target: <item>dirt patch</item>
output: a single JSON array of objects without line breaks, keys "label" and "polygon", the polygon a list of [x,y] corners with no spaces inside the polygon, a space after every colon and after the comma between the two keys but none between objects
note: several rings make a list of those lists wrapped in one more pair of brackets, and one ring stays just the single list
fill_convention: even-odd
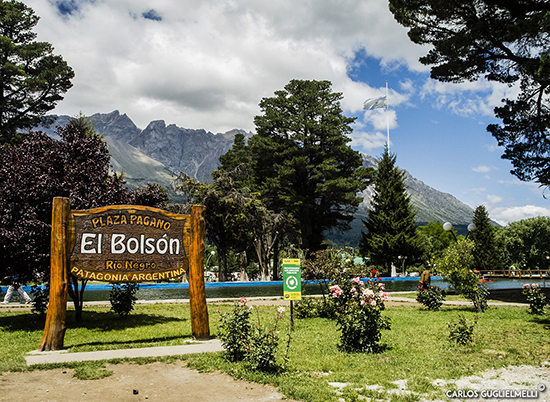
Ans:
[{"label": "dirt patch", "polygon": [[[112,376],[98,380],[81,380],[74,378],[72,369],[60,369],[15,373],[3,373],[0,377],[0,401],[51,402],[126,402],[149,401],[176,402],[270,402],[279,401],[286,398],[274,387],[236,380],[229,376],[221,373],[203,373],[187,368],[182,361],[174,364],[154,363],[145,365],[123,364],[107,364],[106,369],[113,372]],[[437,380],[432,384],[443,389],[479,391],[524,389],[529,391],[538,390],[537,402],[550,402],[550,362],[538,367],[528,366],[512,367],[489,370],[479,374],[455,380]],[[390,391],[401,394],[411,394],[407,389],[407,381],[403,380],[397,389]],[[511,398],[496,398],[487,398],[488,401],[510,401]],[[336,391],[348,384],[332,383]],[[420,394],[420,401],[427,402]]]},{"label": "dirt patch", "polygon": [[61,369],[16,373],[3,373],[0,377],[0,401],[19,401],[32,402],[36,401],[53,402],[83,401],[92,402],[124,402],[151,401],[174,402],[263,402],[280,401],[283,397],[274,387],[240,381],[221,373],[202,373],[186,368],[182,361],[174,364],[156,363],[144,365],[122,364],[107,364],[107,370],[114,371],[112,376],[98,380],[81,380],[74,378],[72,369]]}]

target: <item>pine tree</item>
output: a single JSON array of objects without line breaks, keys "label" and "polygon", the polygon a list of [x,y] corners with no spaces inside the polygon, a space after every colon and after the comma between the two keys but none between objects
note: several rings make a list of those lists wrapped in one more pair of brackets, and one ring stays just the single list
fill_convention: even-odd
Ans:
[{"label": "pine tree", "polygon": [[363,232],[359,247],[360,252],[364,257],[368,257],[371,263],[381,267],[383,272],[390,272],[392,263],[397,261],[398,256],[406,256],[408,264],[416,264],[422,257],[422,247],[415,226],[415,213],[404,183],[404,177],[405,173],[395,166],[396,156],[390,153],[386,146],[374,177],[374,192],[371,202],[371,206],[367,211],[368,218],[362,221],[367,232]]},{"label": "pine tree", "polygon": [[495,228],[491,225],[487,210],[482,204],[476,208],[474,212],[473,224],[475,224],[476,228],[470,235],[475,244],[474,259],[474,268],[479,271],[496,270],[501,270],[503,265],[501,255],[496,246]]},{"label": "pine tree", "polygon": [[370,176],[368,170],[362,166],[362,156],[347,144],[352,140],[347,136],[352,132],[351,124],[355,119],[344,116],[339,102],[343,94],[332,92],[330,81],[312,81],[292,80],[284,89],[275,92],[275,97],[262,99],[260,104],[263,114],[255,117],[257,133],[249,140],[252,180],[252,190],[259,192],[267,208],[278,213],[288,214],[296,220],[301,236],[301,248],[315,250],[323,248],[324,232],[332,230],[347,230],[361,199],[356,194],[366,187]]},{"label": "pine tree", "polygon": [[34,41],[37,35],[32,30],[38,22],[39,18],[30,7],[21,2],[15,1],[1,1],[0,6],[0,143],[13,141],[19,131],[51,122],[51,119],[46,117],[46,113],[53,109],[72,85],[71,80],[74,76],[74,72],[61,56],[54,55],[52,45],[46,42],[40,42]]},{"label": "pine tree", "polygon": [[214,180],[222,174],[229,174],[236,188],[240,188],[249,184],[250,178],[249,170],[250,168],[250,158],[249,151],[246,144],[244,133],[237,133],[234,138],[234,142],[232,148],[228,150],[225,154],[220,156],[219,159],[220,165],[218,169],[212,173]]}]

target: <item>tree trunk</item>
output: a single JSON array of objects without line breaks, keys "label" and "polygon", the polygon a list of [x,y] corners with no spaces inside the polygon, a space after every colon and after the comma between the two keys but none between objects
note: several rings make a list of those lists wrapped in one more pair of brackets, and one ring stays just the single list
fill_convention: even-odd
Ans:
[{"label": "tree trunk", "polygon": [[68,288],[69,295],[72,299],[75,310],[75,318],[76,322],[81,322],[82,318],[83,304],[83,297],[86,285],[89,280],[83,279],[79,291],[79,279],[71,275],[69,280],[70,284]]},{"label": "tree trunk", "polygon": [[261,241],[257,246],[257,253],[258,261],[260,269],[261,281],[268,281],[269,279],[269,258],[266,252],[262,249],[263,245]]},{"label": "tree trunk", "polygon": [[64,337],[66,329],[66,319],[69,255],[67,243],[70,209],[69,198],[55,197],[53,201],[52,214],[51,242],[50,263],[51,267],[49,304],[47,313],[45,326],[39,350],[44,351],[59,350],[63,349]]},{"label": "tree trunk", "polygon": [[475,292],[474,297],[474,301],[473,299],[474,305],[477,309],[479,313],[483,313],[477,292]]},{"label": "tree trunk", "polygon": [[249,280],[247,271],[248,261],[246,251],[242,251],[239,255],[240,276],[240,281],[244,282],[248,282]]},{"label": "tree trunk", "polygon": [[219,274],[218,279],[221,283],[227,281],[227,258],[226,251],[225,249],[218,246],[217,248],[218,252]]},{"label": "tree trunk", "polygon": [[275,281],[279,279],[278,270],[279,256],[278,258],[279,252],[279,243],[280,242],[276,241],[273,247],[273,280]]},{"label": "tree trunk", "polygon": [[209,319],[206,299],[204,277],[204,252],[205,248],[204,244],[205,222],[204,217],[205,207],[196,205],[191,208],[191,243],[189,247],[190,252],[189,259],[189,296],[191,320],[192,333],[195,338],[201,340],[205,340],[210,339]]}]

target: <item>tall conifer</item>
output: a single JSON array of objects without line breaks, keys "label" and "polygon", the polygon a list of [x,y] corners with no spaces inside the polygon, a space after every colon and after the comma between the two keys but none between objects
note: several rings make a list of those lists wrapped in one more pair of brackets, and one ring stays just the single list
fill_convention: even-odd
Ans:
[{"label": "tall conifer", "polygon": [[360,252],[364,257],[368,257],[373,264],[381,267],[383,272],[390,272],[392,263],[397,263],[399,256],[406,257],[409,265],[418,262],[422,255],[422,251],[415,225],[415,213],[404,183],[404,172],[395,165],[396,156],[386,147],[380,160],[374,178],[374,192],[370,207],[367,211],[368,218],[363,221],[366,232],[363,232],[359,246]]},{"label": "tall conifer", "polygon": [[477,228],[470,234],[470,238],[474,241],[475,247],[473,255],[474,259],[474,268],[479,271],[494,270],[502,269],[503,264],[502,263],[501,253],[497,250],[495,234],[495,228],[491,225],[487,210],[482,204],[475,209],[473,221]]}]

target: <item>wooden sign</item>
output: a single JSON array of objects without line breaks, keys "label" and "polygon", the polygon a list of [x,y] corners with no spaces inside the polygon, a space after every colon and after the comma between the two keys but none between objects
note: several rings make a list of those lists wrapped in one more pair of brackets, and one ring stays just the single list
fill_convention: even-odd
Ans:
[{"label": "wooden sign", "polygon": [[68,198],[54,197],[52,212],[50,290],[49,303],[44,331],[39,351],[62,350],[66,326],[67,293],[69,272],[80,278],[112,282],[133,282],[167,280],[181,275],[188,270],[189,280],[189,297],[192,333],[195,339],[210,339],[209,323],[204,280],[204,263],[205,207],[197,205],[191,207],[191,215],[176,215],[154,208],[139,206],[113,206],[81,211],[71,211]]},{"label": "wooden sign", "polygon": [[190,219],[188,215],[173,214],[154,208],[139,206],[109,206],[91,210],[73,211],[75,236],[70,262],[70,271],[72,275],[85,279],[112,282],[135,282],[168,280],[183,275],[189,268]]}]

